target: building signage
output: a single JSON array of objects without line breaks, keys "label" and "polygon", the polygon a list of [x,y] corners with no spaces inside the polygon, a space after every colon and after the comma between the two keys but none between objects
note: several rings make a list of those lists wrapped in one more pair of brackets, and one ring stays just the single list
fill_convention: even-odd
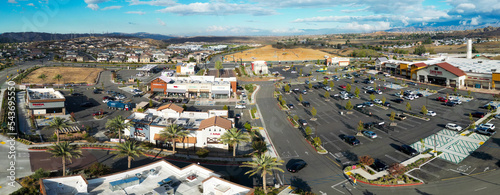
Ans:
[{"label": "building signage", "polygon": [[153,83],[153,86],[164,86],[164,84],[161,84]]},{"label": "building signage", "polygon": [[437,75],[442,75],[442,72],[440,71],[430,70],[430,74]]},{"label": "building signage", "polygon": [[210,133],[210,135],[220,135],[220,133]]},{"label": "building signage", "polygon": [[33,103],[32,106],[43,106],[46,104],[42,103]]},{"label": "building signage", "polygon": [[173,88],[177,88],[179,87],[174,85]]},{"label": "building signage", "polygon": [[144,129],[142,128],[136,128],[136,130],[142,131]]},{"label": "building signage", "polygon": [[137,136],[141,137],[145,137],[145,133],[135,132],[134,131],[134,135]]}]

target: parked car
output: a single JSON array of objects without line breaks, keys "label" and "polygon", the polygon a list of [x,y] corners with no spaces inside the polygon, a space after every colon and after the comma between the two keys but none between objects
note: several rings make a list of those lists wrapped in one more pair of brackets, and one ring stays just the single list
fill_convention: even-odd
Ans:
[{"label": "parked car", "polygon": [[[188,100],[190,99],[186,98],[182,100],[182,104],[186,104],[190,101]],[[240,101],[241,104],[247,104],[243,101]]]},{"label": "parked car", "polygon": [[295,173],[307,166],[307,163],[303,160],[299,160],[297,161],[296,161],[287,168],[288,171],[294,173]]},{"label": "parked car", "polygon": [[488,128],[493,130],[494,128],[495,130],[495,125],[490,123],[486,123],[478,125],[478,127],[483,128]]},{"label": "parked car", "polygon": [[235,107],[237,109],[245,109],[246,107],[246,105],[240,104],[236,104]]},{"label": "parked car", "polygon": [[357,104],[356,103],[355,108],[363,108],[367,105],[363,104]]},{"label": "parked car", "polygon": [[427,114],[425,115],[432,116],[436,116],[436,113],[433,111],[427,111]]},{"label": "parked car", "polygon": [[307,126],[308,125],[307,121],[303,119],[299,119],[298,121],[301,126]]},{"label": "parked car", "polygon": [[496,132],[496,131],[492,129],[485,127],[478,127],[476,130],[477,133],[485,135],[491,136],[497,133]]},{"label": "parked car", "polygon": [[488,109],[489,105],[492,110],[497,109],[497,106],[491,105],[492,104],[487,104],[479,108]]},{"label": "parked car", "polygon": [[390,103],[389,102],[385,102],[383,105],[383,106],[390,107]]},{"label": "parked car", "polygon": [[445,128],[452,130],[461,131],[462,129],[462,127],[456,124],[452,123],[447,123],[449,124],[446,124]]},{"label": "parked car", "polygon": [[94,116],[99,116],[105,114],[103,112],[99,111],[92,114]]},{"label": "parked car", "polygon": [[102,90],[100,89],[94,89],[93,92],[95,94],[100,94]]},{"label": "parked car", "polygon": [[419,152],[410,146],[408,145],[401,145],[400,150],[404,153],[411,156],[415,156],[419,154]]},{"label": "parked car", "polygon": [[442,102],[446,102],[444,103],[449,102],[447,101],[449,100],[444,97],[438,97],[437,100]]},{"label": "parked car", "polygon": [[343,89],[347,88],[346,87],[346,85],[340,85],[339,87]]},{"label": "parked car", "polygon": [[451,101],[449,101],[444,104],[447,106],[453,107],[457,105],[457,104]]},{"label": "parked car", "polygon": [[377,104],[382,104],[382,100],[378,99],[374,99],[373,102]]},{"label": "parked car", "polygon": [[405,120],[407,117],[405,115],[401,114],[395,114],[395,119],[401,120]]},{"label": "parked car", "polygon": [[360,144],[360,142],[356,137],[352,136],[343,136],[342,139],[347,143],[351,145],[355,146]]},{"label": "parked car", "polygon": [[461,102],[459,99],[456,99],[449,101],[458,105],[462,104],[462,100]]},{"label": "parked car", "polygon": [[421,93],[417,93],[416,96],[419,97],[423,97],[423,94]]},{"label": "parked car", "polygon": [[410,100],[414,100],[414,97],[410,95],[408,96],[404,96],[404,98]]},{"label": "parked car", "polygon": [[71,96],[82,96],[84,94],[80,93],[72,93]]},{"label": "parked car", "polygon": [[324,86],[323,89],[327,91],[331,91],[331,87],[328,86]]},{"label": "parked car", "polygon": [[377,134],[371,131],[363,131],[363,135],[365,135],[367,137],[372,138],[376,138],[377,136]]},{"label": "parked car", "polygon": [[364,102],[363,104],[366,106],[371,107],[375,105],[371,102]]},{"label": "parked car", "polygon": [[374,163],[371,165],[369,166],[371,167],[375,170],[379,172],[382,171],[386,170],[388,169],[388,165],[379,159],[375,159]]},{"label": "parked car", "polygon": [[473,113],[470,114],[474,117],[481,118],[483,118],[485,115],[485,113],[481,112],[475,112]]},{"label": "parked car", "polygon": [[402,103],[405,101],[403,99],[400,98],[392,100],[397,103]]},{"label": "parked car", "polygon": [[399,93],[396,93],[392,95],[394,95],[394,96],[402,98],[404,96]]},{"label": "parked car", "polygon": [[302,93],[303,94],[305,94],[303,95],[307,94],[307,90],[303,90]]},{"label": "parked car", "polygon": [[303,101],[302,104],[304,107],[310,107],[310,103],[306,101]]}]

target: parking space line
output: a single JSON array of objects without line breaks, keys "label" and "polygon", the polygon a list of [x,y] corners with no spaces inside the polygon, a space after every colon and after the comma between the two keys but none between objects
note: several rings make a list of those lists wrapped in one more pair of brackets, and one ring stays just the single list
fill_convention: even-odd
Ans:
[{"label": "parking space line", "polygon": [[319,136],[323,138],[322,139],[326,140],[325,144],[326,143],[331,143],[331,145],[333,145],[337,150],[341,150],[341,148],[334,144],[334,142],[330,140],[325,136],[322,134]]},{"label": "parking space line", "polygon": [[390,159],[394,161],[400,163],[398,162],[402,162],[401,161],[393,157],[386,154],[385,156]]}]

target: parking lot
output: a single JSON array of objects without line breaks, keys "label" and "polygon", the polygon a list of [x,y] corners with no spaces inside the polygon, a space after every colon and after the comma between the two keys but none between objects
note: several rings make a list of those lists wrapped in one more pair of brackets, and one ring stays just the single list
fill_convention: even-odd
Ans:
[{"label": "parking lot", "polygon": [[[446,123],[454,123],[464,128],[470,124],[469,113],[479,111],[487,113],[486,109],[478,108],[492,101],[492,95],[473,93],[474,99],[461,98],[463,104],[450,107],[435,99],[438,97],[444,97],[454,93],[453,90],[434,86],[412,86],[395,89],[383,86],[387,83],[396,83],[397,81],[387,77],[379,76],[387,81],[375,80],[375,84],[382,94],[375,94],[376,100],[385,97],[390,106],[386,109],[377,106],[365,107],[363,112],[354,109],[350,111],[344,109],[348,100],[344,100],[332,98],[327,102],[323,96],[325,92],[323,88],[309,89],[307,84],[295,84],[291,86],[292,90],[297,88],[301,91],[306,90],[307,94],[298,93],[283,94],[283,99],[288,103],[294,104],[295,108],[289,111],[290,116],[297,115],[300,119],[304,119],[313,130],[313,136],[320,137],[324,146],[332,156],[345,165],[357,161],[357,157],[368,155],[380,159],[388,164],[404,161],[410,157],[397,150],[401,144],[414,144],[425,138],[431,137],[435,134],[439,135],[446,141],[448,131],[443,130]],[[352,79],[342,79],[334,82],[334,89],[328,93],[333,95],[345,90],[339,86],[348,84],[352,85],[350,93],[353,93],[356,87],[360,90],[359,98],[349,99],[354,106],[371,100],[370,95],[362,88],[375,85],[362,83],[366,76]],[[490,145],[491,139],[482,144],[478,144],[485,138],[481,135],[472,134],[469,139],[459,140],[452,140],[455,144],[446,147],[450,152],[471,153],[482,150],[481,145]],[[370,129],[379,136],[374,139],[363,136],[356,136],[361,143],[357,146],[351,146],[341,139],[341,135],[356,135],[359,121],[364,123],[375,122],[385,122],[385,127]],[[421,108],[425,105],[428,110],[436,112],[436,116],[429,116],[429,121],[410,116],[403,120],[395,120],[396,126],[389,126],[389,117],[392,111],[399,113],[421,114]],[[455,170],[470,158],[465,153],[459,161],[448,155],[442,155],[443,160],[436,160],[436,166],[446,170]],[[421,92],[424,96],[413,100],[404,99],[402,103],[392,101],[400,97],[392,95],[401,91],[401,89]],[[302,94],[303,100],[310,103],[310,107],[299,106],[299,94]],[[312,117],[310,111],[313,107],[317,110],[316,121],[310,121]],[[437,93],[429,93],[419,87],[437,91]],[[408,101],[411,106],[411,110],[406,110]],[[468,94],[464,91],[457,91],[464,96]],[[436,179],[436,177],[422,176],[427,179]],[[460,149],[467,147],[467,151]],[[420,171],[420,175],[427,173]],[[319,84],[316,80],[313,85]],[[328,81],[332,80],[330,75]],[[449,171],[453,174],[457,172]]]}]

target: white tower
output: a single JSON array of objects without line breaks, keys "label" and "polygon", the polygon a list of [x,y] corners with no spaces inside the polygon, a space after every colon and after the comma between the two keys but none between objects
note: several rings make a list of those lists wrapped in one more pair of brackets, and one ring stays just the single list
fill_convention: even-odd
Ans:
[{"label": "white tower", "polygon": [[467,59],[471,59],[472,57],[472,41],[473,40],[469,39],[467,41]]}]

